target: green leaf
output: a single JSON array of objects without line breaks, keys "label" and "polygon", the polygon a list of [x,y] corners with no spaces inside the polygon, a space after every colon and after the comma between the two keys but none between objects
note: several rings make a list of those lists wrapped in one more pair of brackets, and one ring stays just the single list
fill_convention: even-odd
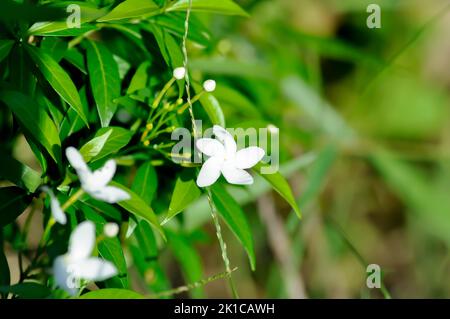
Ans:
[{"label": "green leaf", "polygon": [[22,214],[29,204],[30,202],[25,191],[17,187],[4,187],[0,189],[0,227],[7,225],[15,220],[18,216]]},{"label": "green leaf", "polygon": [[[212,124],[219,125],[226,128],[225,117],[223,111],[218,101],[212,93],[204,93],[201,97],[199,101],[202,105],[208,115],[209,119],[211,120]],[[203,90],[201,86],[194,84],[194,88],[197,93],[199,93]]]},{"label": "green leaf", "polygon": [[259,163],[253,167],[253,170],[266,180],[266,181],[270,183],[273,189],[281,195],[287,202],[292,208],[300,220],[302,216],[300,209],[297,204],[293,194],[290,186],[285,178],[278,172],[271,174],[265,174],[261,172],[261,168],[262,169],[269,166]]},{"label": "green leaf", "polygon": [[[178,41],[176,41],[172,35],[161,27],[157,25],[144,25],[143,28],[149,31],[154,35],[161,53],[168,66],[174,69],[178,67],[183,65],[183,55]],[[181,80],[177,82],[182,82]]]},{"label": "green leaf", "polygon": [[7,57],[12,48],[14,44],[14,41],[12,40],[0,40],[0,62],[2,62],[5,57]]},{"label": "green leaf", "polygon": [[319,153],[316,161],[308,172],[308,183],[300,199],[300,206],[303,208],[309,201],[317,196],[320,192],[325,180],[329,176],[329,172],[337,158],[337,150],[334,145],[330,145],[326,147]]},{"label": "green leaf", "polygon": [[[148,21],[159,26],[163,28],[181,39],[184,35],[184,30],[185,14],[178,12],[168,13],[150,18]],[[201,45],[206,47],[210,45],[210,41],[211,37],[209,30],[204,26],[199,18],[191,15],[189,22],[189,28],[188,39]]]},{"label": "green leaf", "polygon": [[[191,283],[196,282],[202,279],[203,271],[200,257],[194,248],[189,242],[189,239],[182,235],[174,232],[167,232],[168,236],[168,243],[171,248],[171,250],[181,267],[184,276],[187,283]],[[204,290],[200,287],[190,290],[190,292],[193,298],[204,298]]]},{"label": "green leaf", "polygon": [[131,80],[127,92],[128,95],[136,91],[146,88],[147,86],[149,75],[148,70],[150,66],[151,65],[149,61],[144,61],[146,62],[141,63]]},{"label": "green leaf", "polygon": [[[38,22],[32,25],[28,31],[28,35],[49,36],[76,36],[81,35],[89,31],[96,29],[96,25],[87,25],[86,23],[94,20],[102,16],[108,12],[108,8],[107,7],[100,9],[90,3],[76,2],[76,4],[80,6],[81,12],[80,18],[81,26],[80,28],[70,28],[66,20],[65,19],[60,21],[53,20],[44,22]],[[71,4],[74,4],[73,1],[60,1],[49,4],[51,7],[60,8],[66,12],[67,7]],[[68,17],[70,13],[66,13],[67,17]]]},{"label": "green leaf", "polygon": [[112,262],[116,266],[118,270],[118,275],[114,277],[109,279],[105,282],[107,286],[110,286],[110,282],[114,287],[120,285],[121,288],[129,288],[128,271],[127,266],[123,251],[120,242],[118,238],[107,238],[98,243],[98,250],[101,257]]},{"label": "green leaf", "polygon": [[87,62],[91,88],[97,107],[102,126],[107,128],[117,108],[117,104],[113,100],[120,96],[120,78],[118,65],[110,51],[102,44],[92,41],[87,41]]},{"label": "green leaf", "polygon": [[174,191],[172,192],[172,196],[167,215],[163,223],[163,224],[167,222],[175,216],[182,211],[190,204],[196,200],[201,195],[201,191],[197,186],[195,181],[195,177],[191,176],[187,174],[183,174],[178,177],[176,182]]},{"label": "green leaf", "polygon": [[[122,248],[119,240],[116,236],[112,238],[106,238],[98,242],[97,248],[100,256],[106,260],[111,261],[117,268],[119,274],[109,279],[104,283],[108,287],[113,287],[128,288],[129,282],[127,266]],[[107,222],[104,217],[91,208],[88,203],[82,203],[78,202],[76,206],[83,211],[87,219],[93,221],[96,225],[96,236],[102,236],[104,227]]]},{"label": "green leaf", "polygon": [[219,101],[221,105],[233,107],[231,108],[249,117],[261,119],[261,115],[260,110],[256,107],[254,103],[250,101],[247,97],[237,90],[229,86],[223,85],[222,83],[214,90],[214,97]]},{"label": "green leaf", "polygon": [[247,253],[252,270],[255,270],[256,261],[251,230],[248,223],[245,215],[241,207],[229,193],[224,188],[217,184],[214,184],[211,188],[213,202],[216,206],[219,213],[223,218],[229,227],[241,243],[243,246]]},{"label": "green leaf", "polygon": [[79,297],[81,299],[142,299],[145,297],[144,296],[140,294],[130,290],[114,288],[106,288],[108,289],[103,289],[92,291],[89,292]]},{"label": "green leaf", "polygon": [[[215,13],[227,15],[249,16],[244,10],[231,0],[192,0],[192,10],[194,11]],[[167,11],[186,11],[189,7],[189,0],[179,0],[167,8]]]},{"label": "green leaf", "polygon": [[90,161],[95,161],[103,158],[118,151],[128,144],[132,137],[132,133],[130,131],[120,127],[109,127],[98,130],[93,139],[89,141],[81,147],[80,152],[88,163]]},{"label": "green leaf", "polygon": [[9,91],[0,92],[0,98],[11,110],[19,121],[26,134],[26,136],[36,143],[42,145],[56,162],[59,163],[61,158],[61,144],[58,133],[54,123],[44,109],[36,104],[38,103],[27,96],[19,92]]},{"label": "green leaf", "polygon": [[19,296],[19,298],[28,299],[41,299],[47,297],[51,294],[51,290],[47,287],[41,284],[34,282],[26,282],[8,286],[0,286],[0,293],[11,293],[15,295]]},{"label": "green leaf", "polygon": [[88,124],[87,115],[84,113],[79,94],[75,85],[67,73],[51,56],[40,51],[38,48],[30,46],[26,46],[27,51],[32,59],[37,65],[41,73],[53,88],[61,97],[65,101],[73,108],[86,124]]},{"label": "green leaf", "polygon": [[138,168],[135,178],[132,185],[132,190],[142,198],[146,203],[150,204],[153,198],[155,193],[158,186],[158,181],[156,172],[153,166],[150,161],[147,161]]},{"label": "green leaf", "polygon": [[144,218],[146,220],[156,229],[160,232],[161,236],[165,239],[165,235],[163,230],[159,223],[158,219],[152,208],[141,198],[135,193],[121,184],[112,181],[109,185],[114,186],[120,188],[125,191],[131,196],[131,200],[122,201],[118,203],[124,209],[138,217]]},{"label": "green leaf", "polygon": [[110,12],[104,16],[98,19],[97,21],[102,22],[108,22],[126,19],[138,18],[144,16],[149,16],[160,13],[160,9],[153,1],[149,0],[126,0],[117,6]]},{"label": "green leaf", "polygon": [[41,179],[40,174],[31,168],[23,164],[15,159],[5,152],[0,150],[0,177],[10,181],[20,187],[25,188],[31,192],[34,192],[41,183]]},{"label": "green leaf", "polygon": [[[67,112],[65,117],[60,125],[60,136],[62,140],[74,133],[82,129],[84,126],[83,120],[81,119],[73,108],[70,108]],[[84,85],[80,90],[79,93],[81,100],[83,108],[85,114],[89,114],[89,109],[88,104],[86,88]]]}]

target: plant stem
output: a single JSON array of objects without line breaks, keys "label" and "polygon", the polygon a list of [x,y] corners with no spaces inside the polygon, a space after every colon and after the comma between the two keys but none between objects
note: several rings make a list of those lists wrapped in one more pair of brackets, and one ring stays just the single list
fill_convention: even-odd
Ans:
[{"label": "plant stem", "polygon": [[176,80],[173,76],[165,85],[158,95],[157,96],[152,104],[152,108],[154,109],[158,106],[165,94],[170,88],[175,81]]},{"label": "plant stem", "polygon": [[62,210],[64,211],[74,204],[84,193],[84,191],[81,187],[77,192],[72,195],[61,207]]},{"label": "plant stem", "polygon": [[[173,295],[182,293],[196,288],[204,286],[209,283],[216,280],[224,278],[229,276],[229,272],[223,272],[221,273],[220,273],[193,283],[182,286],[169,290],[150,295],[149,294],[148,298],[152,298],[169,297]],[[237,271],[237,266],[230,271],[232,272]]]},{"label": "plant stem", "polygon": [[220,223],[217,213],[216,207],[212,199],[212,195],[210,189],[211,188],[207,188],[207,194],[208,200],[211,210],[211,214],[216,231],[216,235],[219,242],[222,255],[222,258],[224,262],[226,271],[228,275],[229,284],[234,298],[237,299],[239,298],[238,294],[231,276],[231,271],[230,262],[227,253],[227,247],[222,235]]},{"label": "plant stem", "polygon": [[[39,243],[38,248],[38,255],[43,248],[46,244],[52,228],[56,222],[54,218],[50,217],[44,230],[44,232]],[[61,208],[63,212],[71,206],[84,194],[84,191],[81,187],[77,192],[72,195],[61,207]]]}]

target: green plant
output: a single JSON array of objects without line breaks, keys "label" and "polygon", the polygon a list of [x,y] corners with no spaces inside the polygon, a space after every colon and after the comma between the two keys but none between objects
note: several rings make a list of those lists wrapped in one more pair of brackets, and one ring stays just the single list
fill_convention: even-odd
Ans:
[{"label": "green plant", "polygon": [[[71,242],[66,255],[71,232],[86,232],[83,238],[91,238],[86,245],[109,264],[95,264],[102,269],[94,275],[79,275],[84,279],[96,280],[99,290],[88,292],[85,297],[99,298],[112,297],[136,298],[142,295],[132,291],[130,268],[136,269],[149,295],[168,296],[187,290],[195,297],[203,296],[202,286],[210,280],[227,277],[237,297],[231,275],[234,268],[228,256],[220,224],[219,215],[246,249],[252,270],[256,267],[253,237],[245,213],[221,181],[210,188],[199,188],[195,182],[200,164],[190,162],[190,153],[181,161],[170,151],[174,144],[170,134],[178,128],[186,127],[198,134],[194,120],[202,120],[210,126],[216,125],[225,126],[226,117],[212,90],[210,81],[203,90],[201,84],[205,77],[201,72],[180,73],[180,67],[190,68],[188,53],[199,54],[208,50],[212,37],[198,13],[246,16],[246,12],[230,0],[201,0],[49,1],[31,1],[19,2],[7,0],[0,22],[0,75],[1,127],[3,131],[1,177],[10,183],[0,189],[0,248],[8,241],[19,253],[19,283],[11,283],[8,266],[0,249],[0,291],[4,296],[64,298],[64,284],[58,283],[58,272],[64,272],[63,281],[70,276],[70,271],[62,266],[54,268],[57,274],[45,271],[56,261],[74,258],[84,263],[91,254],[89,249],[83,252],[83,259],[76,258],[77,250]],[[225,265],[225,273],[205,280],[199,255],[194,247],[196,230],[186,231],[182,212],[205,197],[208,201]],[[168,250],[178,262],[188,286],[173,290],[162,259]],[[279,173],[264,176],[269,184],[288,201],[296,213],[301,215],[288,184]],[[32,217],[43,212],[43,234],[36,248],[29,247],[28,238]],[[31,167],[15,159],[12,154],[29,150],[39,163],[38,167]],[[65,11],[71,5],[80,6],[80,27],[72,27],[67,20],[72,11]],[[84,281],[76,284],[83,290],[65,289],[73,295],[94,289]],[[28,206],[24,227],[17,228],[15,223]],[[229,88],[229,98],[245,102],[238,91]],[[96,237],[91,226],[76,228],[86,219],[96,225]],[[113,222],[121,226],[118,236],[112,231],[103,232],[103,228],[114,229]]]}]

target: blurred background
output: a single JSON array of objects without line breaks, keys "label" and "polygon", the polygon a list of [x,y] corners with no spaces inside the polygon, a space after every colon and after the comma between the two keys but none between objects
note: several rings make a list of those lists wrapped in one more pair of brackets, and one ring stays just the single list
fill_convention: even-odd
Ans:
[{"label": "blurred background", "polygon": [[[232,195],[242,205],[252,228],[256,253],[256,272],[251,272],[245,251],[227,228],[223,227],[232,265],[239,268],[232,274],[241,298],[255,298],[446,298],[450,298],[450,119],[450,9],[448,0],[399,0],[395,1],[335,0],[235,0],[251,15],[247,18],[194,13],[192,23],[203,23],[210,31],[211,43],[205,46],[189,44],[190,65],[194,79],[208,76],[215,79],[218,85],[215,95],[221,104],[229,127],[266,127],[270,124],[280,128],[280,151],[281,171],[289,180],[304,216],[300,222],[287,204],[260,178],[249,190],[230,188]],[[186,232],[199,254],[204,276],[211,276],[224,270],[206,199],[202,198],[188,209],[182,216]],[[213,298],[231,296],[225,280],[216,280],[205,286],[204,292],[192,295]],[[173,256],[168,254],[160,259],[174,287],[185,282]],[[383,289],[368,289],[366,285],[367,264],[379,264],[383,274]],[[370,2],[381,6],[381,29],[368,29],[366,22],[369,15],[366,10]],[[133,289],[140,291],[142,286],[137,271],[132,271]],[[8,256],[11,270],[17,269],[17,255],[11,251]],[[31,239],[40,237],[40,227],[32,227]],[[20,151],[15,157],[34,166]],[[27,217],[24,213],[18,222],[22,224]]]},{"label": "blurred background", "polygon": [[[216,95],[224,108],[228,127],[264,127],[271,123],[280,128],[282,172],[288,176],[303,210],[304,218],[298,223],[293,213],[276,194],[267,193],[263,182],[255,185],[257,195],[234,193],[248,215],[254,235],[257,254],[257,270],[251,274],[244,253],[231,234],[225,237],[230,246],[232,263],[240,268],[234,275],[241,297],[383,298],[390,295],[395,298],[450,298],[450,123],[449,119],[450,67],[450,13],[448,1],[279,0],[275,1],[237,1],[250,15],[248,19],[210,16],[202,18],[218,41],[205,50],[191,48],[191,67],[214,77],[220,84]],[[218,273],[222,268],[212,226],[209,231],[212,244],[198,245],[208,274]],[[367,289],[366,284],[366,266],[373,263],[381,267],[385,289]],[[368,29],[366,22],[369,14],[365,11],[371,2],[381,6],[381,29]],[[186,214],[187,226],[192,220],[192,227],[208,220],[207,205],[198,205]],[[217,281],[205,287],[208,297],[219,297],[227,294],[223,282]],[[242,96],[232,98],[227,87],[238,89]],[[242,121],[251,115],[254,121]]]}]

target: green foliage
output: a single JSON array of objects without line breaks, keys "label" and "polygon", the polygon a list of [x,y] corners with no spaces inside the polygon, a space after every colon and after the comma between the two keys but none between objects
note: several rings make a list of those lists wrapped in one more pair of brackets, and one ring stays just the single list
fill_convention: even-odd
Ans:
[{"label": "green foliage", "polygon": [[[56,258],[68,252],[68,237],[81,222],[89,220],[95,223],[97,241],[91,255],[109,261],[117,268],[116,276],[84,286],[78,298],[97,299],[172,297],[181,292],[193,297],[228,296],[224,286],[231,281],[244,296],[297,297],[290,288],[303,281],[310,297],[329,297],[330,290],[345,297],[370,296],[364,285],[364,270],[353,265],[354,258],[386,263],[388,283],[400,297],[448,296],[448,275],[436,270],[436,262],[445,270],[449,263],[444,257],[450,243],[450,220],[448,146],[448,73],[446,47],[433,38],[439,15],[419,29],[413,26],[409,7],[390,4],[381,30],[369,30],[364,23],[366,1],[330,1],[327,5],[294,1],[193,0],[187,35],[184,27],[190,0],[129,0],[25,1],[3,0],[0,15],[0,271],[0,295],[4,298],[63,298],[69,296],[57,288],[51,268]],[[198,188],[196,181],[201,163],[192,162],[194,147],[179,156],[173,153],[175,129],[184,128],[192,132],[192,119],[201,120],[203,132],[215,125],[232,128],[280,129],[280,135],[267,134],[266,156],[279,137],[280,171],[263,175],[264,162],[252,167],[253,185],[230,185],[222,177],[208,189]],[[97,190],[88,189],[77,165],[70,165],[64,151],[70,146],[77,148],[92,173],[90,184],[102,184],[103,165],[114,159],[117,167],[108,185],[125,191],[131,198],[111,203],[93,198]],[[229,259],[233,272],[220,276],[222,286],[209,290],[203,288],[206,274],[223,272],[222,259]],[[57,197],[68,220],[64,226],[54,222],[51,198],[44,185]],[[67,6],[73,4],[81,6],[80,28],[69,28]],[[211,221],[211,208],[219,215],[227,251],[217,243],[217,225]],[[189,82],[173,78],[173,70],[187,64]],[[388,275],[399,271],[398,264],[408,270],[407,283]],[[113,222],[119,225],[119,234],[108,238],[103,228]],[[218,83],[215,92],[205,92],[202,83],[210,77]],[[427,11],[411,3],[411,10],[423,16]],[[405,285],[421,293],[399,292]],[[19,257],[22,265],[13,270]],[[192,97],[192,110],[186,99]]]}]

